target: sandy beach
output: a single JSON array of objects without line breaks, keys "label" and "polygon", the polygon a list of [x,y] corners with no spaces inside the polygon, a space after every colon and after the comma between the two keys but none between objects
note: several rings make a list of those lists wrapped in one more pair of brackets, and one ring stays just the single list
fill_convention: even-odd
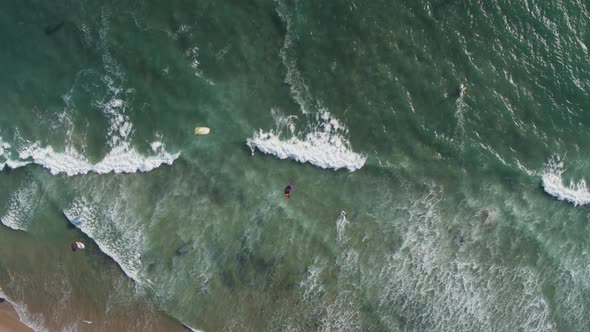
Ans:
[{"label": "sandy beach", "polygon": [[24,324],[20,322],[19,318],[15,310],[7,301],[0,302],[0,332],[32,332],[33,330],[28,327]]}]

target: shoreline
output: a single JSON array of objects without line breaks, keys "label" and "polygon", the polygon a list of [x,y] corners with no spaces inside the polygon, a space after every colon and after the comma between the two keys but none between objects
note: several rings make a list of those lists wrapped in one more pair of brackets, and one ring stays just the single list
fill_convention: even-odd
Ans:
[{"label": "shoreline", "polygon": [[34,332],[34,330],[29,327],[21,321],[15,309],[12,304],[5,300],[0,298],[0,332]]}]

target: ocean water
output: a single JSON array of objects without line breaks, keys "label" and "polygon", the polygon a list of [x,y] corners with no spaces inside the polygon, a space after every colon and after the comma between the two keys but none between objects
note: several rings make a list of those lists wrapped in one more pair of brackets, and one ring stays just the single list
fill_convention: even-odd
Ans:
[{"label": "ocean water", "polygon": [[[482,1],[427,0],[365,1],[258,0],[248,1],[53,1],[25,0],[3,5],[0,14],[1,42],[0,121],[0,296],[13,303],[24,322],[37,331],[496,331],[590,331],[590,246],[589,205],[590,135],[589,7],[585,1],[498,0]],[[193,136],[194,126],[210,126],[209,136]],[[70,243],[79,239],[88,249],[71,252]],[[289,200],[283,196],[284,186],[295,183]]]}]

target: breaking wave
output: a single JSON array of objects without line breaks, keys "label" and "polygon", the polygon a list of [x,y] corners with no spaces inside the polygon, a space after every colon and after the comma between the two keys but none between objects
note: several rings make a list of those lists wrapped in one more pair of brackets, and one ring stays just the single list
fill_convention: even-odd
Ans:
[{"label": "breaking wave", "polygon": [[[141,282],[138,277],[141,267],[140,254],[142,246],[144,242],[141,232],[131,232],[118,229],[121,226],[111,216],[105,215],[101,215],[100,222],[97,211],[84,199],[77,199],[66,209],[63,212],[68,220],[90,238],[92,238],[102,251],[116,262],[127,276],[140,284]],[[111,211],[117,211],[116,207],[112,207]]]},{"label": "breaking wave", "polygon": [[[303,163],[307,162],[315,166],[325,169],[332,169],[336,170],[345,168],[352,172],[361,168],[367,160],[365,156],[352,151],[347,135],[347,128],[318,103],[314,103],[313,98],[303,77],[298,70],[296,58],[292,48],[297,37],[294,31],[293,22],[285,2],[277,0],[277,12],[285,24],[287,32],[279,55],[286,70],[285,83],[289,86],[292,99],[297,103],[307,125],[312,130],[304,134],[295,134],[295,126],[292,121],[293,117],[276,117],[274,109],[272,111],[276,126],[275,130],[266,131],[261,129],[246,141],[253,154],[257,150],[266,154],[273,155],[280,159],[290,159]],[[286,138],[281,128],[285,122],[289,122],[290,133]]]},{"label": "breaking wave", "polygon": [[[72,137],[66,137],[65,148],[63,152],[55,151],[52,146],[41,146],[41,142],[33,142],[21,139],[22,143],[18,149],[0,139],[0,171],[6,167],[14,169],[31,164],[37,164],[49,170],[52,175],[63,174],[70,176],[85,174],[92,172],[100,174],[112,173],[121,173],[148,172],[165,164],[171,165],[181,153],[171,153],[165,150],[165,144],[158,140],[150,142],[151,154],[146,156],[135,150],[127,140],[133,127],[121,111],[115,110],[124,106],[123,101],[115,100],[108,103],[103,109],[104,114],[108,117],[111,124],[108,130],[108,145],[112,148],[98,163],[92,163],[70,143]],[[72,130],[65,129],[68,135],[72,136]],[[62,114],[62,119],[68,119],[67,114]]]},{"label": "breaking wave", "polygon": [[277,126],[274,130],[267,131],[259,130],[252,138],[246,139],[253,155],[256,149],[263,153],[273,155],[281,160],[289,158],[302,163],[309,163],[315,166],[326,169],[346,169],[352,172],[361,168],[366,160],[366,156],[351,151],[350,142],[345,138],[346,128],[342,125],[325,110],[320,113],[320,125],[312,131],[301,136],[295,134],[293,125],[290,126],[290,137],[285,139],[281,138],[283,130],[282,122],[286,119],[280,116],[274,118]]},{"label": "breaking wave", "polygon": [[24,166],[30,163],[30,162],[15,160],[10,159],[7,153],[12,146],[8,143],[3,141],[2,137],[0,137],[0,158],[4,159],[0,163],[0,171],[4,170],[5,167],[12,168],[12,169]]},{"label": "breaking wave", "polygon": [[584,178],[577,182],[570,181],[569,185],[565,185],[563,180],[562,175],[565,170],[564,163],[559,157],[554,157],[549,160],[546,170],[542,176],[542,185],[545,192],[559,200],[564,200],[570,202],[576,206],[590,204],[590,193],[588,189]]},{"label": "breaking wave", "polygon": [[147,157],[142,155],[127,144],[120,145],[112,149],[102,160],[95,164],[90,163],[86,158],[73,149],[68,149],[63,152],[55,152],[51,146],[44,147],[40,147],[37,142],[23,149],[19,154],[20,159],[25,161],[21,162],[21,166],[25,164],[27,159],[48,169],[53,175],[63,173],[69,176],[84,174],[91,172],[101,174],[112,173],[133,173],[139,171],[144,172],[148,172],[164,164],[171,165],[178,157],[180,153],[170,153],[164,150],[164,144],[156,141],[152,143],[153,155]]},{"label": "breaking wave", "polygon": [[39,142],[31,143],[16,151],[18,158],[13,158],[8,151],[11,145],[3,142],[0,136],[0,158],[4,159],[0,164],[0,172],[5,168],[16,169],[31,164],[37,164],[49,170],[52,175],[62,174],[69,176],[84,174],[91,172],[101,174],[112,173],[121,173],[148,172],[164,164],[171,165],[179,157],[180,153],[170,153],[165,150],[165,145],[159,141],[151,142],[152,155],[146,156],[141,154],[125,142],[113,148],[97,163],[93,164],[84,156],[73,148],[68,147],[62,152],[55,151],[51,146],[41,146]]}]

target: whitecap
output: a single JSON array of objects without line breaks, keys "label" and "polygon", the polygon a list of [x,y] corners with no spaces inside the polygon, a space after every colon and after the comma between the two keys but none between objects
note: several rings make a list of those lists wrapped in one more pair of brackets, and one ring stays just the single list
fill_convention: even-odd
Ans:
[{"label": "whitecap", "polygon": [[554,157],[549,160],[546,170],[542,176],[542,185],[545,192],[559,200],[564,200],[574,204],[574,206],[590,204],[590,193],[588,190],[586,183],[584,179],[579,180],[577,183],[572,180],[567,186],[563,183],[562,175],[565,170],[563,161],[558,157]]},{"label": "whitecap", "polygon": [[[41,147],[38,142],[25,147],[20,151],[19,156],[21,160],[15,165],[18,167],[28,164],[30,159],[34,163],[42,166],[50,171],[54,175],[62,173],[70,176],[84,174],[91,172],[101,174],[112,173],[123,173],[148,172],[164,164],[172,165],[181,153],[170,153],[164,150],[164,145],[160,142],[155,142],[151,143],[152,148],[157,147],[154,154],[149,156],[145,156],[141,154],[127,144],[123,144],[115,147],[96,164],[92,164],[82,155],[73,149],[67,149],[63,152],[57,152],[50,146]],[[8,163],[7,166],[12,167]]]},{"label": "whitecap", "polygon": [[12,229],[26,231],[32,215],[32,211],[36,208],[39,200],[40,188],[34,181],[27,180],[24,184],[19,187],[16,191],[11,194],[9,199],[6,213],[0,218],[0,221],[6,226]]},{"label": "whitecap", "polygon": [[13,169],[19,168],[27,165],[31,163],[29,162],[18,161],[8,159],[0,163],[0,171],[1,171],[6,167]]},{"label": "whitecap", "polygon": [[272,155],[280,159],[291,159],[301,163],[309,163],[315,166],[326,169],[346,169],[352,172],[361,168],[368,157],[352,151],[349,141],[345,136],[346,132],[345,127],[341,124],[325,110],[320,114],[320,124],[310,132],[300,137],[293,133],[290,133],[290,137],[285,139],[280,138],[282,131],[280,127],[274,130],[266,131],[260,130],[254,134],[252,138],[247,139],[246,143],[250,148],[253,155],[256,149],[263,153]]}]

